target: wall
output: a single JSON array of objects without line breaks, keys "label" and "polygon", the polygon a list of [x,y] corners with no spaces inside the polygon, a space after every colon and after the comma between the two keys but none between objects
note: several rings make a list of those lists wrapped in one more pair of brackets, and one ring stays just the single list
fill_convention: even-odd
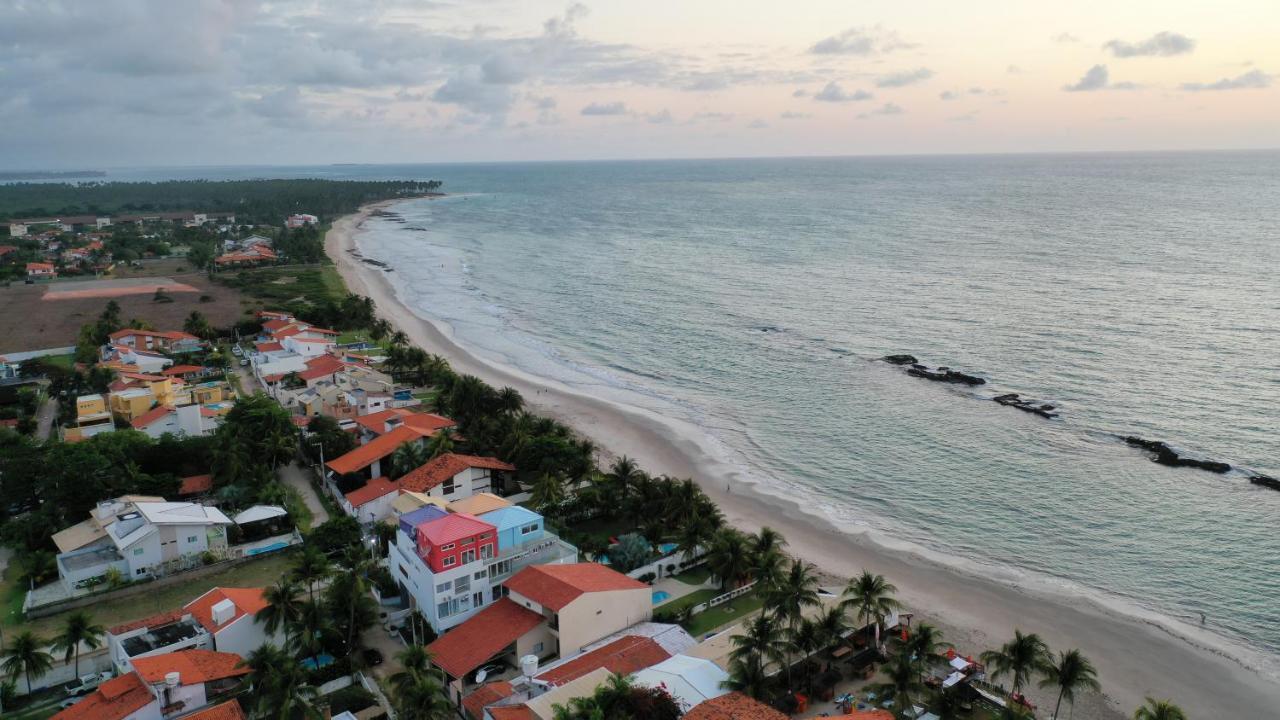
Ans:
[{"label": "wall", "polygon": [[246,657],[269,641],[280,647],[284,647],[283,634],[278,630],[276,634],[268,636],[263,625],[255,621],[255,615],[242,615],[229,624],[218,629],[214,634],[214,646],[218,652],[231,652]]},{"label": "wall", "polygon": [[579,653],[582,647],[613,633],[640,622],[650,621],[652,617],[652,597],[650,588],[645,588],[603,592],[585,593],[561,610],[559,616],[560,656],[565,657]]}]

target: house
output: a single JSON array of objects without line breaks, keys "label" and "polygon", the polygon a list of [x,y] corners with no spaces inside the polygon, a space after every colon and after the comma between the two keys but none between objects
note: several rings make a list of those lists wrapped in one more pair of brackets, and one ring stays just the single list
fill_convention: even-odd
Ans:
[{"label": "house", "polygon": [[728,693],[722,686],[729,678],[729,674],[712,661],[685,655],[676,655],[633,673],[632,681],[635,685],[665,689],[684,708],[691,708]]},{"label": "house", "polygon": [[447,693],[454,702],[460,704],[474,672],[496,657],[512,660],[530,655],[544,657],[553,653],[554,637],[540,614],[519,605],[506,597],[489,605],[469,619],[427,646],[433,664],[444,672],[447,678]]},{"label": "house", "polygon": [[239,654],[199,649],[189,649],[176,652],[140,658],[134,661],[134,671],[151,689],[152,693],[160,703],[161,717],[168,718],[182,716],[196,709],[204,708],[213,701],[226,698],[238,690],[244,678],[252,671],[243,664],[243,659]]},{"label": "house", "polygon": [[52,720],[162,720],[161,705],[148,684],[137,673],[129,673],[112,679],[102,684],[78,702],[52,716]]},{"label": "house", "polygon": [[298,228],[308,225],[317,225],[320,219],[316,216],[308,214],[295,214],[289,216],[286,220],[286,226],[291,229]]},{"label": "house", "polygon": [[213,367],[187,364],[169,366],[159,373],[165,377],[177,378],[189,383],[201,380],[221,374],[221,370]]},{"label": "house", "polygon": [[255,622],[256,616],[267,604],[263,598],[263,588],[217,588],[206,592],[180,609],[108,628],[107,645],[109,656],[118,673],[124,673],[134,669],[138,659],[193,649],[212,650],[246,656],[267,643],[283,646],[283,633],[267,634],[261,623]]},{"label": "house", "polygon": [[92,519],[110,517],[110,521],[101,525],[102,536],[89,544],[56,556],[59,577],[69,592],[102,583],[112,568],[128,579],[166,575],[202,565],[204,552],[223,553],[227,550],[226,528],[233,522],[217,509],[187,502],[117,501],[104,503],[94,510]]},{"label": "house", "polygon": [[188,404],[175,407],[158,406],[130,423],[133,429],[143,432],[154,439],[158,439],[166,434],[183,435],[191,437],[210,435],[217,427],[220,415],[225,413],[195,404]]},{"label": "house", "polygon": [[203,348],[204,344],[197,336],[181,331],[166,331],[162,332],[127,328],[112,333],[108,336],[110,345],[118,345],[140,350],[151,350],[177,354],[195,352]]},{"label": "house", "polygon": [[109,343],[103,347],[100,353],[100,365],[118,370],[144,373],[148,374],[161,373],[175,363],[172,359],[159,350],[150,350],[122,344],[113,344]]},{"label": "house", "polygon": [[28,280],[34,281],[49,280],[56,279],[57,273],[55,266],[53,264],[37,262],[30,262],[26,264],[26,272]]},{"label": "house", "polygon": [[433,413],[422,413],[402,408],[394,408],[366,414],[356,418],[356,424],[360,427],[362,444],[367,443],[377,437],[403,426],[411,427],[429,437],[440,431],[454,431],[457,426],[456,421]]},{"label": "house", "polygon": [[76,419],[74,428],[68,428],[64,435],[66,439],[71,440],[85,439],[103,432],[109,432],[115,429],[112,414],[108,407],[106,397],[100,394],[91,394],[77,397],[76,404]]},{"label": "house", "polygon": [[516,471],[515,466],[492,457],[483,457],[453,453],[444,453],[405,475],[400,480],[402,489],[452,501],[465,498],[478,493],[500,492],[505,488],[507,475]]},{"label": "house", "polygon": [[345,512],[363,524],[368,524],[387,516],[391,505],[400,492],[400,484],[381,476],[370,480],[363,486],[344,495],[340,503]]},{"label": "house", "polygon": [[527,510],[536,520],[530,521],[539,531],[510,536],[516,541],[504,546],[500,540],[498,526],[472,515],[452,512],[433,504],[399,515],[393,553],[388,556],[393,579],[437,633],[459,625],[481,608],[501,598],[504,593],[500,583],[514,572],[534,563],[576,562],[577,549],[543,530],[541,516]]},{"label": "house", "polygon": [[503,584],[512,602],[542,615],[557,638],[557,654],[566,657],[580,652],[584,646],[614,632],[652,618],[652,594],[648,585],[597,563],[579,563],[575,564],[530,565],[510,578]]}]

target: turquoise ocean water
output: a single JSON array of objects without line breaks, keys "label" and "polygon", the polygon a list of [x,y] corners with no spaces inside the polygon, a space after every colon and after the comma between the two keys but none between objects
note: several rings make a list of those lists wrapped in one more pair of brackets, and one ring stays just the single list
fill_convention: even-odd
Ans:
[{"label": "turquoise ocean water", "polygon": [[[1280,653],[1280,492],[1253,487],[1243,475],[1161,467],[1114,437],[1129,433],[1164,440],[1185,452],[1280,476],[1280,153],[1183,153],[1030,156],[808,159],[297,168],[223,168],[112,173],[118,177],[225,176],[429,177],[444,180],[450,198],[399,203],[404,222],[371,219],[359,244],[367,256],[389,263],[401,298],[451,328],[459,341],[486,358],[700,425],[710,446],[752,480],[796,495],[836,521],[863,525],[1000,574],[1071,586],[1195,623],[1204,612],[1211,630]],[[893,352],[981,374],[989,385],[964,390],[911,378],[873,358]],[[988,401],[999,392],[1016,392],[1059,405],[1062,419],[1047,421]]]}]

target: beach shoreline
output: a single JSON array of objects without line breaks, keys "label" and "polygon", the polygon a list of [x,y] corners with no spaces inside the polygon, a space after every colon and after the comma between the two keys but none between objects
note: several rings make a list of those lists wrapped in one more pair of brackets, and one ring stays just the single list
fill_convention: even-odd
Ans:
[{"label": "beach shoreline", "polygon": [[[414,343],[447,359],[458,372],[476,375],[496,386],[510,385],[520,391],[531,410],[557,418],[587,436],[609,452],[635,457],[648,472],[695,478],[734,526],[749,532],[767,524],[786,535],[791,553],[815,564],[828,575],[845,579],[866,568],[884,575],[899,588],[898,596],[920,617],[943,628],[946,639],[968,654],[1000,645],[1017,629],[1039,633],[1054,649],[1079,648],[1097,665],[1106,696],[1080,697],[1074,712],[1081,718],[1124,718],[1148,695],[1172,699],[1195,717],[1266,717],[1280,704],[1280,686],[1213,649],[1218,638],[1192,627],[1172,627],[1158,619],[1122,617],[1081,598],[1054,598],[965,573],[913,553],[887,549],[853,528],[839,528],[807,512],[795,500],[762,494],[746,483],[735,483],[736,469],[706,453],[694,440],[700,429],[587,395],[569,387],[480,359],[453,340],[448,331],[402,303],[385,272],[352,256],[360,227],[372,211],[398,201],[372,204],[336,221],[326,237],[326,249],[350,291],[373,298],[381,316],[405,332]],[[1043,706],[1052,704],[1051,692],[1029,693]]]}]

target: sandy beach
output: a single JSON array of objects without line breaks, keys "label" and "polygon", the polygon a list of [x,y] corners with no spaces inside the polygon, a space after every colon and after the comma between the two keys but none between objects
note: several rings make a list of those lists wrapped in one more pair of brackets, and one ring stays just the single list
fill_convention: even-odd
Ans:
[{"label": "sandy beach", "polygon": [[[546,380],[481,360],[453,341],[448,331],[401,304],[385,272],[352,256],[361,223],[383,202],[338,220],[326,237],[326,249],[351,291],[374,299],[379,315],[405,332],[412,342],[447,359],[458,372],[476,375],[495,386],[514,386],[534,411],[558,418],[582,432],[611,454],[625,454],[637,459],[648,472],[695,478],[734,526],[749,532],[767,524],[785,534],[791,554],[816,564],[826,574],[843,580],[865,569],[883,574],[899,588],[899,597],[917,617],[941,626],[946,639],[968,655],[999,645],[1011,636],[1015,628],[1040,634],[1055,650],[1078,648],[1096,664],[1105,694],[1079,698],[1072,716],[1080,718],[1128,718],[1147,695],[1174,700],[1194,718],[1274,718],[1280,705],[1280,684],[1254,670],[1267,660],[1242,647],[1223,652],[1224,641],[1200,629],[1159,618],[1119,614],[1086,598],[1015,587],[966,573],[913,553],[889,549],[853,528],[838,528],[786,498],[765,495],[737,479],[734,468],[709,456],[695,440],[703,431],[635,408],[622,407]],[[1045,718],[1052,712],[1053,691],[1031,692]]]}]

